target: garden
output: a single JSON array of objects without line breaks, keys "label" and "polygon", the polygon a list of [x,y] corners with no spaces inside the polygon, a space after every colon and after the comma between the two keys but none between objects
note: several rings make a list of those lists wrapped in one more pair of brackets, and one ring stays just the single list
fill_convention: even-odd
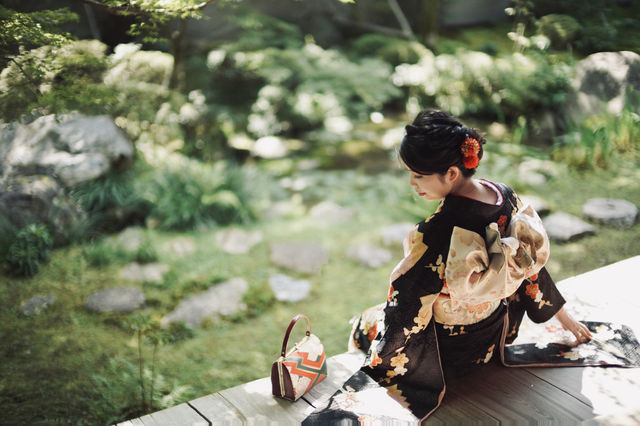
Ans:
[{"label": "garden", "polygon": [[[307,314],[329,357],[345,351],[352,317],[386,298],[389,274],[403,254],[398,237],[388,233],[429,217],[437,205],[415,199],[396,151],[406,125],[421,108],[442,108],[482,131],[488,142],[477,176],[508,183],[521,195],[544,201],[544,210],[583,218],[583,205],[592,198],[616,198],[640,207],[640,60],[639,1],[509,1],[494,21],[458,25],[446,12],[456,1],[425,2],[403,3],[404,13],[388,1],[286,1],[290,15],[271,13],[260,1],[176,2],[68,1],[31,5],[9,0],[0,7],[0,230],[0,340],[0,424],[113,424],[268,375],[279,353],[285,328],[298,311]],[[640,254],[640,226],[635,222],[621,228],[592,221],[590,233],[552,242],[549,271],[557,281]],[[315,267],[294,266],[274,254],[278,245],[313,243]],[[183,303],[206,296],[220,299],[221,311],[192,320]],[[309,289],[304,295],[286,298],[274,290],[277,278]],[[98,296],[111,289],[128,289],[130,299],[115,309]],[[223,28],[222,21],[233,29],[221,35],[204,37],[194,29]],[[240,281],[242,291],[232,295],[215,290]],[[101,144],[100,155],[86,151],[88,140]],[[355,246],[373,250],[360,259]]]}]

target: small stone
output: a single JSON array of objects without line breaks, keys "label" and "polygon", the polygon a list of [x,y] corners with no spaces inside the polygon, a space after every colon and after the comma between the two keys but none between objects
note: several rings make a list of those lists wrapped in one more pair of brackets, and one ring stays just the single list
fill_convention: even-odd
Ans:
[{"label": "small stone", "polygon": [[179,256],[184,256],[192,253],[196,251],[196,246],[195,242],[193,238],[183,237],[177,237],[167,242],[164,246],[165,250],[172,252]]},{"label": "small stone", "polygon": [[384,228],[380,231],[381,233],[383,244],[386,246],[397,245],[401,245],[410,232],[414,229],[416,225],[411,223],[400,223],[388,226]]},{"label": "small stone", "polygon": [[235,228],[219,231],[215,237],[217,245],[225,252],[233,254],[247,254],[253,246],[261,242],[263,238],[263,234],[258,231],[250,232],[252,231],[245,231]]},{"label": "small stone", "polygon": [[86,306],[89,311],[96,312],[111,312],[128,313],[140,308],[145,302],[145,295],[141,290],[131,287],[115,287],[101,290],[90,295],[86,302]]},{"label": "small stone", "polygon": [[363,265],[372,268],[380,267],[391,260],[391,254],[388,250],[380,248],[368,243],[362,243],[353,246],[348,250],[347,255],[348,257],[357,261]]},{"label": "small stone", "polygon": [[610,226],[620,228],[627,228],[633,226],[638,215],[638,208],[633,204],[625,200],[601,198],[595,198],[589,200],[584,204],[582,212],[587,219]]},{"label": "small stone", "polygon": [[595,228],[591,225],[572,215],[562,212],[558,212],[550,215],[543,219],[543,224],[547,232],[550,239],[565,242],[577,239],[587,235],[591,235],[595,233]]},{"label": "small stone", "polygon": [[162,283],[164,275],[169,269],[168,265],[156,263],[151,263],[142,265],[134,262],[124,267],[120,272],[120,278],[127,280],[143,283],[145,282],[150,283]]},{"label": "small stone", "polygon": [[319,272],[324,264],[328,264],[328,250],[323,246],[317,243],[311,242],[296,242],[292,243],[275,243],[271,245],[271,261],[276,265],[298,272],[310,274]]},{"label": "small stone", "polygon": [[307,298],[311,289],[311,285],[309,281],[305,280],[296,280],[286,275],[278,274],[269,278],[269,284],[275,296],[278,301],[297,302]]},{"label": "small stone", "polygon": [[524,205],[529,205],[541,216],[548,214],[550,212],[550,208],[548,203],[542,199],[536,196],[530,195],[520,195],[519,197]]},{"label": "small stone", "polygon": [[173,322],[183,321],[188,326],[192,328],[196,328],[200,327],[203,320],[211,317],[215,319],[221,315],[232,315],[247,307],[242,302],[243,296],[249,288],[248,282],[240,278],[235,278],[228,281],[216,284],[204,292],[193,295],[181,301],[175,310],[162,319],[161,323],[164,327]]},{"label": "small stone", "polygon": [[21,305],[21,309],[24,314],[28,316],[35,314],[40,314],[45,308],[53,303],[56,299],[55,295],[51,294],[47,294],[46,296],[37,295],[25,302]]},{"label": "small stone", "polygon": [[354,215],[353,209],[344,207],[330,201],[324,201],[311,208],[310,212],[310,216],[317,221],[327,223],[338,223],[350,220]]}]

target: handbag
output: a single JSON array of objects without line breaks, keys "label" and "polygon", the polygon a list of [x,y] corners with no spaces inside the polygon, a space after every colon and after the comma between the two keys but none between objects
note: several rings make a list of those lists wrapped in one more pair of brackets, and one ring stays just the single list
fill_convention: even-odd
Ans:
[{"label": "handbag", "polygon": [[[292,320],[287,329],[283,341],[281,355],[273,364],[271,372],[272,392],[274,396],[293,401],[297,400],[327,376],[326,358],[324,348],[319,338],[311,333],[310,321],[304,314],[297,314]],[[287,352],[287,345],[290,334],[297,321],[303,317],[306,321],[306,336],[296,343],[292,349]]]}]

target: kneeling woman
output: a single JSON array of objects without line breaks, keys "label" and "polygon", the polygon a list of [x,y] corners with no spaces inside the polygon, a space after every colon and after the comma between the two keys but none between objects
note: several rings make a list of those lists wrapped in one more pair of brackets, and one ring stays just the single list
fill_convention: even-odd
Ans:
[{"label": "kneeling woman", "polygon": [[401,395],[417,418],[424,418],[438,406],[443,395],[445,378],[465,374],[499,355],[501,346],[514,340],[525,311],[534,322],[545,322],[555,315],[565,329],[570,330],[579,342],[586,342],[592,337],[587,327],[571,318],[563,308],[564,300],[544,267],[549,255],[549,243],[540,219],[532,208],[524,205],[508,185],[472,178],[482,156],[484,140],[475,129],[470,129],[446,113],[438,111],[422,111],[407,129],[400,148],[400,157],[408,169],[410,183],[419,196],[427,200],[442,200],[435,213],[415,227],[404,243],[404,258],[392,272],[386,303],[365,311],[354,326],[349,346],[369,352],[363,370],[390,391]]}]

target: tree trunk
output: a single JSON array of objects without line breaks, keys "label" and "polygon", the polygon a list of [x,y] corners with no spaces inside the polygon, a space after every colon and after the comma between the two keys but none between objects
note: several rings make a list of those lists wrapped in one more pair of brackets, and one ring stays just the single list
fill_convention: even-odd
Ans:
[{"label": "tree trunk", "polygon": [[184,69],[187,46],[186,32],[187,24],[187,18],[180,18],[174,21],[175,25],[170,34],[170,50],[174,60],[172,72],[168,88],[180,91],[184,89],[185,75],[185,69]]},{"label": "tree trunk", "polygon": [[441,0],[427,0],[424,1],[420,15],[419,26],[420,37],[426,46],[433,50],[435,48],[437,41],[437,37],[439,29],[439,18],[441,6]]}]

